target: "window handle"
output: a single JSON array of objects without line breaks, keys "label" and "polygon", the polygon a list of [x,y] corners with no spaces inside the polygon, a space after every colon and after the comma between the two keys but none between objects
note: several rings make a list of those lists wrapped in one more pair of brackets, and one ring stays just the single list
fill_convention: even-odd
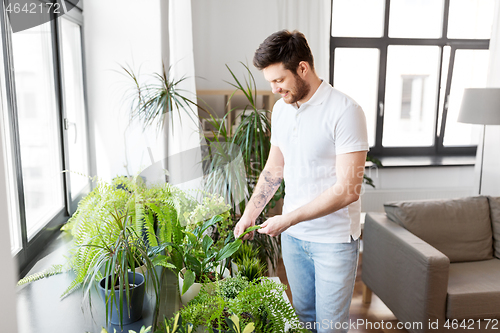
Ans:
[{"label": "window handle", "polygon": [[77,133],[78,135],[76,123],[70,121],[66,118],[64,118],[64,129],[68,131],[71,125],[74,129],[75,134],[74,137],[73,143],[76,144],[77,142]]},{"label": "window handle", "polygon": [[379,116],[382,117],[384,116],[384,104],[383,102],[379,102]]}]

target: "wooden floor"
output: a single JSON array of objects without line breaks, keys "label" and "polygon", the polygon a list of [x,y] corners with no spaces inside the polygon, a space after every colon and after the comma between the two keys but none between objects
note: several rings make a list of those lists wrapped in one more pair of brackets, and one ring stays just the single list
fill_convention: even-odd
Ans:
[{"label": "wooden floor", "polygon": [[[360,259],[358,265],[357,275],[355,285],[350,311],[350,318],[351,322],[361,322],[362,319],[364,324],[356,325],[355,329],[350,329],[348,333],[361,333],[404,332],[408,331],[404,329],[396,329],[398,321],[393,314],[377,296],[373,294],[371,304],[364,304],[362,301],[362,288],[363,284],[361,280],[362,269],[361,271],[362,254],[360,254]],[[278,275],[283,283],[288,285],[285,269],[282,261],[280,260],[278,267]],[[289,299],[293,302],[291,295],[289,288],[288,287],[287,294]],[[387,329],[388,326],[392,326],[392,329]]]}]

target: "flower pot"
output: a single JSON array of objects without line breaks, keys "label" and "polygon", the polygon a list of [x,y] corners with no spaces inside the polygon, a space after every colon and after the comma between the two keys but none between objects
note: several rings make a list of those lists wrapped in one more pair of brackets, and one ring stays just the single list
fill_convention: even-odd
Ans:
[{"label": "flower pot", "polygon": [[[182,304],[185,305],[190,301],[196,297],[199,293],[203,285],[204,284],[195,282],[191,286],[185,293],[180,295]],[[179,274],[178,278],[179,292],[182,293],[184,279],[183,276],[186,270],[184,267]],[[223,279],[229,276],[230,274],[229,269],[228,271],[225,267],[223,273],[222,277]],[[210,294],[211,294],[214,288],[213,284],[207,287]]]},{"label": "flower pot", "polygon": [[238,275],[239,271],[237,264],[233,261],[231,261],[231,268],[232,276],[234,277]]},{"label": "flower pot", "polygon": [[[120,304],[120,290],[105,290],[106,277],[100,281],[98,286],[105,303],[108,296],[111,291],[115,293],[113,302],[107,305],[108,307],[108,316],[107,321],[115,325],[120,325],[120,310],[123,315],[123,325],[129,324],[139,320],[142,316],[143,303],[145,294],[145,280],[143,274],[132,272],[128,272],[128,279],[130,284],[134,284],[135,286],[130,288],[130,301],[127,302],[125,289],[122,292],[122,303]],[[130,306],[126,306],[128,302]],[[107,288],[110,288],[109,283]]]},{"label": "flower pot", "polygon": [[186,270],[184,267],[179,274],[178,279],[179,289],[180,293],[181,301],[183,305],[187,305],[187,303],[196,297],[199,293],[201,289],[202,285],[201,283],[197,283],[197,282],[193,283],[187,291],[183,294],[182,293],[184,279],[183,276]]}]

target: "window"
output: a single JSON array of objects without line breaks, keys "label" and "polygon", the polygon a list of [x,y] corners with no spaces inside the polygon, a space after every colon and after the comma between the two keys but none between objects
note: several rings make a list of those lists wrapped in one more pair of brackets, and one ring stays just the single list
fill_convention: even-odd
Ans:
[{"label": "window", "polygon": [[[88,142],[83,73],[83,61],[81,32],[82,16],[80,9],[74,8],[62,16],[37,26],[12,34],[4,4],[0,14],[3,41],[4,69],[1,83],[4,95],[2,107],[2,134],[8,191],[12,197],[10,217],[12,251],[18,260],[22,272],[75,210],[79,199],[90,190],[89,179],[76,173],[89,175]],[[75,171],[75,173],[62,172],[66,170]],[[45,12],[47,16],[53,13]]]},{"label": "window", "polygon": [[[8,111],[8,98],[6,86],[5,69],[5,60],[2,52],[0,52],[0,64],[3,64],[0,68],[0,113],[0,141],[2,145],[0,148],[4,155],[0,157],[0,173],[1,178],[0,183],[5,184],[4,191],[1,195],[6,197],[7,214],[9,217],[9,228],[12,254],[16,255],[22,249],[21,236],[21,229],[19,221],[17,195],[17,185],[13,162],[14,156],[10,124],[11,123]],[[0,41],[0,45],[3,45],[3,40],[4,36],[2,34]]]},{"label": "window", "polygon": [[478,129],[472,125],[458,123],[457,119],[464,88],[486,86],[489,46],[494,8],[494,0],[351,0],[332,0],[331,45],[331,70],[330,81],[332,85],[353,98],[363,107],[367,120],[370,148],[372,154],[377,156],[398,155],[474,155],[479,137]]}]

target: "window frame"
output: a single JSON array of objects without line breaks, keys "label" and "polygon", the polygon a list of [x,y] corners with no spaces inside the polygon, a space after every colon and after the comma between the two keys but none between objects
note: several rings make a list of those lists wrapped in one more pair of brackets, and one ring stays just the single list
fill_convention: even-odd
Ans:
[{"label": "window frame", "polygon": [[[466,155],[471,156],[476,154],[477,145],[469,146],[457,146],[447,147],[443,145],[448,110],[446,106],[451,87],[456,49],[489,50],[490,39],[453,39],[447,37],[450,0],[444,0],[443,20],[442,25],[442,36],[438,38],[399,38],[389,37],[390,5],[391,0],[385,0],[384,19],[384,29],[382,37],[332,37],[333,0],[331,4],[332,11],[330,18],[330,72],[329,81],[332,86],[334,81],[335,48],[374,48],[380,51],[379,66],[379,75],[377,97],[377,108],[375,138],[375,145],[370,148],[370,155],[379,157],[388,156],[449,156]],[[386,147],[382,146],[384,118],[383,106],[385,105],[385,91],[388,47],[393,45],[414,46],[438,46],[441,51],[439,63],[437,100],[435,112],[434,137],[434,144],[430,146],[420,146]],[[451,46],[448,72],[446,80],[445,95],[441,106],[441,86],[443,70],[443,51],[445,46]],[[440,116],[441,107],[443,111]]]},{"label": "window frame", "polygon": [[[18,211],[21,239],[21,249],[13,255],[17,262],[20,276],[24,276],[30,269],[41,252],[49,242],[60,234],[60,228],[76,209],[79,201],[91,188],[90,179],[83,190],[75,199],[71,200],[70,174],[66,172],[61,175],[63,188],[64,206],[53,218],[49,220],[39,232],[29,240],[27,235],[26,216],[26,210],[23,183],[23,178],[16,92],[12,43],[12,31],[8,22],[8,16],[3,1],[0,10],[0,22],[3,39],[2,49],[4,61],[6,100],[9,123],[8,123],[13,154],[12,158],[17,194]],[[61,170],[67,170],[69,165],[68,142],[68,135],[63,125],[66,114],[64,100],[62,50],[62,33],[60,21],[62,16],[52,19],[49,23],[51,27],[52,51],[54,74],[55,96],[61,159]],[[64,14],[64,19],[68,19],[77,24],[81,27],[81,50],[83,78],[84,109],[86,121],[86,134],[88,162],[88,170],[90,170],[91,164],[87,91],[86,86],[83,26],[83,16],[80,7],[75,7],[68,12]],[[47,2],[42,0],[38,1]]]}]

